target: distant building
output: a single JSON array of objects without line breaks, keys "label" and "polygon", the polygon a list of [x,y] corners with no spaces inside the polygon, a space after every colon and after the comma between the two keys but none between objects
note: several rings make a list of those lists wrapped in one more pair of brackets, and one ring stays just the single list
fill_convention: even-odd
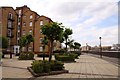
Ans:
[{"label": "distant building", "polygon": [[82,46],[81,49],[81,51],[90,51],[91,50],[91,46]]},{"label": "distant building", "polygon": [[116,50],[116,51],[120,50],[120,44],[113,44],[112,49],[112,50]]}]

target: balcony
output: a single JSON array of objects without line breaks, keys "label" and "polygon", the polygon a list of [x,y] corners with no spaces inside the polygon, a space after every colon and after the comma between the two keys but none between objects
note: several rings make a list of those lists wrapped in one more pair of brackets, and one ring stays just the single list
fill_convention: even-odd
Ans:
[{"label": "balcony", "polygon": [[14,17],[9,15],[8,18],[8,20],[14,21],[16,19]]},{"label": "balcony", "polygon": [[6,28],[10,29],[14,29],[14,25],[12,24],[13,25],[8,25],[8,27]]},{"label": "balcony", "polygon": [[7,37],[12,38],[15,36],[12,34],[7,34]]}]

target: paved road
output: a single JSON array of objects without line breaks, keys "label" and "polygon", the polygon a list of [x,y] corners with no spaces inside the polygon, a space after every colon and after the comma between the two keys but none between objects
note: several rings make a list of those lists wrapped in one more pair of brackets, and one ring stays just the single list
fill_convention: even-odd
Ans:
[{"label": "paved road", "polygon": [[[35,78],[35,80],[37,79],[38,80],[42,78],[46,79],[47,78],[102,78],[100,79],[107,78],[118,78],[118,67],[105,60],[95,57],[92,57],[94,56],[84,54],[79,57],[79,59],[76,59],[76,62],[70,63],[65,63],[65,69],[69,70],[69,73],[56,75],[47,76],[39,77]],[[2,76],[5,78],[30,78],[34,77],[30,74],[30,72],[25,68],[31,65],[32,61],[33,60],[21,60],[23,61],[18,60],[14,55],[14,58],[12,59],[3,59],[3,67]],[[41,59],[39,58],[35,57],[37,58],[35,59]]]}]

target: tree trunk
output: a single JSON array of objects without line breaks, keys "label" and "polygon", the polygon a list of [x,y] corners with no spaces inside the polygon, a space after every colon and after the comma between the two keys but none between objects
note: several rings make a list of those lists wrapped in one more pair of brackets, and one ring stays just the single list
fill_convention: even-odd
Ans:
[{"label": "tree trunk", "polygon": [[27,50],[26,48],[27,51],[25,52],[28,52],[28,45],[26,46]]},{"label": "tree trunk", "polygon": [[66,40],[66,53],[67,51],[67,38]]},{"label": "tree trunk", "polygon": [[49,63],[51,61],[53,52],[53,41],[51,39],[50,44],[50,50],[49,59]]},{"label": "tree trunk", "polygon": [[43,46],[43,62],[45,59],[45,46]]}]

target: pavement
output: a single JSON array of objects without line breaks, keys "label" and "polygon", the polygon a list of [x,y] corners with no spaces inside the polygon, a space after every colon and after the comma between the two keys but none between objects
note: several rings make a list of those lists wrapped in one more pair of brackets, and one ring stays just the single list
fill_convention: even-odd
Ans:
[{"label": "pavement", "polygon": [[[79,57],[79,59],[76,59],[76,62],[68,63],[64,63],[65,69],[70,71],[69,72],[69,73],[54,75],[47,76],[37,77],[34,79],[40,80],[38,79],[45,78],[43,79],[48,78],[102,78],[100,79],[105,78],[118,78],[118,66],[111,63],[103,59],[98,58],[90,55],[84,54]],[[5,78],[34,78],[31,74],[27,69],[28,66],[31,66],[31,64],[33,60],[20,60],[16,59],[19,58],[15,56],[11,59],[10,60],[8,56],[8,58],[2,59],[2,77]],[[35,59],[39,60],[43,58],[41,58],[35,57]]]}]

